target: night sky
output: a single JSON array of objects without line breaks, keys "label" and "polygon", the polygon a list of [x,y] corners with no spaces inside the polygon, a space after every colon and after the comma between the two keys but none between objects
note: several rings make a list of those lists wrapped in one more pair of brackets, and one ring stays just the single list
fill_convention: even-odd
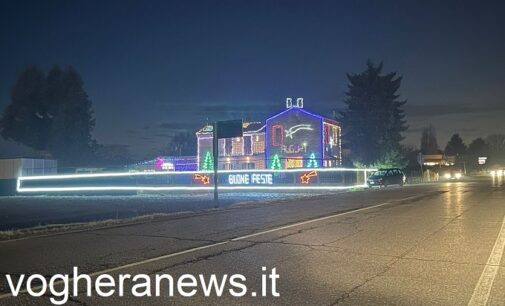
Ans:
[{"label": "night sky", "polygon": [[[341,109],[347,83],[345,73],[364,71],[366,60],[383,61],[386,72],[397,71],[404,77],[401,91],[402,97],[408,100],[406,107],[410,129],[405,135],[407,144],[419,145],[420,129],[432,122],[437,131],[439,143],[443,147],[452,133],[459,132],[467,143],[476,137],[505,132],[505,6],[502,1],[491,2],[433,1],[278,1],[272,0],[238,1],[1,1],[0,6],[0,109],[9,103],[10,89],[20,71],[32,63],[48,71],[53,65],[72,65],[80,72],[94,107],[96,118],[95,136],[99,143],[129,145],[132,153],[139,158],[150,156],[166,143],[166,137],[181,130],[195,131],[208,120],[231,118],[262,120],[284,108],[285,97],[304,97],[306,109],[331,116],[332,110]],[[2,141],[5,151],[9,145]]]}]

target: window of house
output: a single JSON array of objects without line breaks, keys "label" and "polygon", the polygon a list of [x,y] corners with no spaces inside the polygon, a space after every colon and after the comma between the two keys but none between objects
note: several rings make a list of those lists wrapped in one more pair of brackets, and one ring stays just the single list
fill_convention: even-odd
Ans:
[{"label": "window of house", "polygon": [[284,130],[283,126],[279,125],[275,125],[273,126],[272,127],[272,145],[275,146],[281,146],[284,142]]}]

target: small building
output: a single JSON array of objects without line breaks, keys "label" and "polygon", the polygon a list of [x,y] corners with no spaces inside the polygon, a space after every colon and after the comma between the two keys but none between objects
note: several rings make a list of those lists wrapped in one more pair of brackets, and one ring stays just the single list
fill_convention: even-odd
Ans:
[{"label": "small building", "polygon": [[422,157],[422,162],[424,166],[439,166],[437,167],[446,166],[451,166],[455,164],[455,157],[447,156],[443,154],[423,154]]},{"label": "small building", "polygon": [[16,193],[16,186],[17,178],[21,176],[33,176],[57,174],[58,170],[56,160],[44,159],[22,158],[17,158],[13,159],[0,159],[0,195],[12,195]]},{"label": "small building", "polygon": [[[243,137],[228,138],[219,140],[219,169],[273,169],[335,167],[342,165],[341,138],[342,134],[340,124],[334,120],[326,118],[303,109],[303,98],[298,98],[294,104],[291,98],[286,99],[286,110],[269,118],[264,122],[243,122]],[[212,125],[206,125],[196,133],[198,147],[197,151],[198,169],[203,170],[213,170],[212,143],[213,131]]]}]

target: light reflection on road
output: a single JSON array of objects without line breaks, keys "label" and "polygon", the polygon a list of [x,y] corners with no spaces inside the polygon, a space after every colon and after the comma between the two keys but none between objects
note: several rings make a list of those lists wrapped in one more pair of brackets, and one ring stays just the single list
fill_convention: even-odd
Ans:
[{"label": "light reflection on road", "polygon": [[492,187],[502,187],[504,182],[504,180],[503,176],[492,176]]},{"label": "light reflection on road", "polygon": [[451,217],[454,215],[460,215],[465,209],[465,205],[463,204],[464,194],[465,194],[464,183],[460,182],[449,182],[444,185],[449,189],[449,192],[444,193],[444,204],[446,217]]}]

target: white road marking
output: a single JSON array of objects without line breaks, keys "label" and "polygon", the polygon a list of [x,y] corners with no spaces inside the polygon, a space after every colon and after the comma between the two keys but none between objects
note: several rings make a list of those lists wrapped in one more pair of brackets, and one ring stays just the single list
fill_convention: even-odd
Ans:
[{"label": "white road marking", "polygon": [[468,304],[472,306],[481,305],[487,305],[488,300],[490,295],[493,284],[496,277],[503,254],[505,247],[505,216],[493,248],[487,262],[476,286],[474,290],[471,298]]},{"label": "white road marking", "polygon": [[[242,236],[219,242],[201,246],[165,255],[127,264],[104,270],[87,274],[92,277],[121,270],[139,266],[186,254],[211,248],[227,244],[231,242],[243,240],[250,238],[295,227],[317,222],[341,216],[359,212],[376,208],[393,203],[390,201],[383,203],[340,213],[295,223],[279,227]],[[5,293],[0,295],[0,299],[11,297],[13,293]],[[410,196],[396,201],[401,202],[410,199],[418,196]],[[19,294],[26,293],[28,290],[20,290]],[[31,289],[33,290],[38,290],[42,287],[38,286]],[[63,283],[61,282],[55,282],[55,286]],[[73,280],[70,276],[69,283]]]}]

